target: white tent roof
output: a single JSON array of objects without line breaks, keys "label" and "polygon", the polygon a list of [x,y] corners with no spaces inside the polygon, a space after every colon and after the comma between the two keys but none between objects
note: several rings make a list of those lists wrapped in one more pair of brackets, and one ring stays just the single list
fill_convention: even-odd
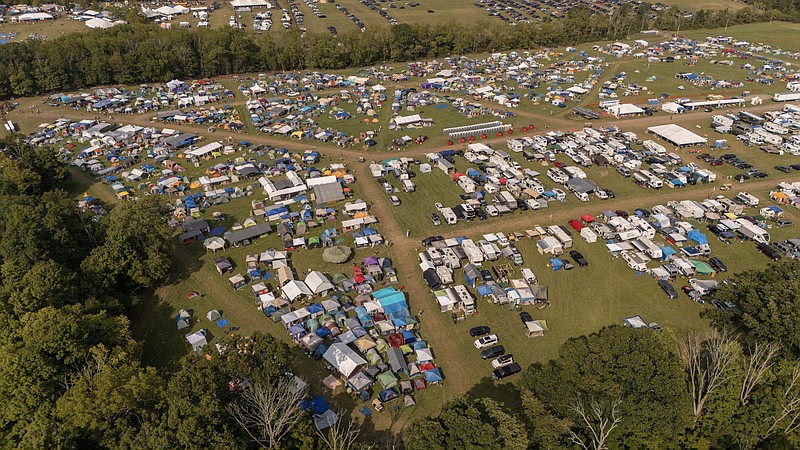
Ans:
[{"label": "white tent roof", "polygon": [[121,23],[122,22],[114,22],[110,20],[99,18],[93,18],[85,22],[87,27],[94,29],[105,29],[110,28]]},{"label": "white tent roof", "polygon": [[666,112],[673,113],[677,113],[685,109],[684,107],[677,103],[673,102],[667,102],[669,103],[664,103],[661,107],[662,110]]},{"label": "white tent roof", "polygon": [[316,271],[312,271],[307,275],[305,279],[305,283],[311,291],[312,291],[316,294],[333,289],[335,289],[333,285],[322,272]]},{"label": "white tent roof", "polygon": [[200,147],[186,152],[186,154],[194,156],[201,157],[211,153],[223,147],[221,143],[217,142],[213,142]]},{"label": "white tent roof", "polygon": [[193,348],[196,351],[207,345],[206,337],[203,331],[201,330],[190,334],[185,337],[189,343]]},{"label": "white tent roof", "polygon": [[393,119],[397,126],[404,126],[422,121],[421,115],[417,114],[409,116],[398,116]]},{"label": "white tent roof", "polygon": [[648,131],[675,145],[681,146],[684,145],[690,145],[706,143],[707,139],[696,134],[684,128],[674,124],[668,124],[664,125],[649,127]]},{"label": "white tent roof", "polygon": [[360,366],[366,365],[366,361],[356,352],[345,344],[339,343],[332,343],[323,356],[326,361],[334,367],[343,375],[348,378],[356,372]]},{"label": "white tent roof", "polygon": [[293,302],[296,299],[302,295],[313,295],[312,290],[307,286],[305,282],[297,280],[292,280],[282,287],[283,292],[288,299]]},{"label": "white tent roof", "polygon": [[635,114],[639,114],[644,113],[644,110],[635,105],[626,103],[624,104],[618,104],[610,107],[609,110],[611,113],[618,117],[622,115]]}]

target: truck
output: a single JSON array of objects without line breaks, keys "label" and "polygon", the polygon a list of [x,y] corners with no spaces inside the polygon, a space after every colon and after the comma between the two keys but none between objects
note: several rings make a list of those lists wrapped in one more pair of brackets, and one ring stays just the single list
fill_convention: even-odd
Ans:
[{"label": "truck", "polygon": [[772,100],[776,102],[796,101],[800,99],[800,92],[785,92],[781,93],[774,93]]}]

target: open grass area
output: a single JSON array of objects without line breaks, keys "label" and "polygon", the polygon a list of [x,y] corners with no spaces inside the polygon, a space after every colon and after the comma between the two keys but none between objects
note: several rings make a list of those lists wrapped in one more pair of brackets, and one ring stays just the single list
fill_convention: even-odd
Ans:
[{"label": "open grass area", "polygon": [[773,22],[731,26],[726,29],[722,28],[688,31],[681,34],[698,39],[705,39],[706,36],[715,36],[720,35],[729,36],[733,36],[737,39],[745,40],[755,44],[759,43],[770,45],[774,48],[779,48],[789,51],[800,51],[800,42],[797,38],[797,33],[800,32],[800,24],[774,21]]},{"label": "open grass area", "polygon": [[0,35],[7,34],[16,34],[15,38],[9,40],[9,42],[19,42],[25,40],[32,34],[43,36],[47,39],[51,39],[75,32],[84,32],[90,30],[83,22],[63,18],[55,20],[32,23],[10,23],[9,19],[4,23],[0,23]]}]

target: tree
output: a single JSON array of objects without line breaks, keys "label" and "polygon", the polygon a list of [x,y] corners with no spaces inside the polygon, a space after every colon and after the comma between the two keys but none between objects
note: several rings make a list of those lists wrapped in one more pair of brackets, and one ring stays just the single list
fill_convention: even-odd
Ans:
[{"label": "tree", "polygon": [[580,419],[581,427],[589,432],[583,436],[576,431],[570,430],[570,438],[572,442],[585,450],[601,450],[606,448],[606,441],[609,436],[622,420],[618,410],[621,402],[619,399],[614,399],[609,407],[604,407],[594,400],[591,401],[588,409],[581,399],[577,399],[571,407]]},{"label": "tree", "polygon": [[408,450],[425,450],[435,448],[475,448],[498,449],[524,449],[528,447],[528,438],[525,428],[516,416],[508,412],[497,402],[488,398],[480,398],[472,401],[462,397],[445,405],[437,416],[416,420],[403,432]]},{"label": "tree", "polygon": [[[537,419],[552,440],[554,432],[563,431],[562,446],[572,440],[561,419],[573,424],[568,428],[580,436],[591,436],[597,431],[587,425],[586,420],[599,421],[591,402],[599,406],[603,420],[610,420],[602,444],[613,449],[622,445],[636,447],[665,447],[675,444],[675,438],[685,431],[691,409],[690,400],[685,387],[683,365],[677,353],[677,344],[667,329],[657,333],[647,329],[635,330],[620,326],[610,326],[590,335],[571,339],[562,345],[557,359],[544,364],[536,363],[524,372],[521,387],[523,391],[528,391],[540,401],[543,408],[552,419]],[[621,420],[612,428],[612,413]],[[583,404],[584,399],[589,399],[589,407]]]},{"label": "tree", "polygon": [[303,412],[298,406],[307,394],[307,387],[298,387],[293,380],[283,379],[272,384],[252,383],[244,388],[238,399],[228,405],[228,411],[232,417],[248,435],[255,444],[273,449],[302,418]]},{"label": "tree", "polygon": [[100,240],[103,244],[94,249],[82,265],[84,271],[94,276],[98,284],[109,286],[130,284],[142,286],[150,286],[167,275],[171,260],[171,252],[174,246],[174,239],[163,212],[160,199],[152,195],[136,201],[124,202],[114,208],[101,223]]},{"label": "tree", "polygon": [[733,336],[727,332],[712,332],[705,335],[690,332],[681,342],[681,354],[686,364],[686,371],[688,375],[688,385],[692,401],[693,423],[696,425],[709,398],[732,377],[737,355]]},{"label": "tree", "polygon": [[795,313],[800,307],[800,279],[796,275],[800,269],[800,261],[793,260],[776,264],[771,264],[764,270],[748,271],[737,274],[717,292],[718,300],[734,302],[740,312],[732,314],[724,311],[715,311],[707,313],[718,330],[729,327],[742,334],[745,341],[776,342],[795,357],[800,356],[800,315]]},{"label": "tree", "polygon": [[359,444],[359,439],[361,432],[361,425],[356,422],[343,411],[337,413],[339,419],[325,431],[317,431],[318,435],[323,444],[330,450],[350,450],[355,449],[370,450],[374,447],[370,445]]}]

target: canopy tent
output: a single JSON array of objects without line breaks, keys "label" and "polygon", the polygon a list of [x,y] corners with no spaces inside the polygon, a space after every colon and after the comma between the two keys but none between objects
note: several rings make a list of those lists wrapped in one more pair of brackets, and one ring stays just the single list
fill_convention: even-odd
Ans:
[{"label": "canopy tent", "polygon": [[667,124],[664,125],[649,127],[648,131],[677,146],[681,146],[703,144],[707,143],[707,139],[696,134],[684,128],[674,124]]},{"label": "canopy tent", "polygon": [[398,380],[396,376],[390,371],[386,371],[378,375],[377,379],[384,388],[385,389],[390,389],[398,384]]},{"label": "canopy tent", "polygon": [[424,378],[427,383],[434,383],[439,382],[443,380],[440,370],[437,368],[427,370],[423,371]]},{"label": "canopy tent", "polygon": [[332,343],[323,356],[324,359],[340,373],[348,379],[361,368],[366,365],[366,361],[356,352],[346,345],[341,343]]},{"label": "canopy tent", "polygon": [[332,247],[326,248],[323,252],[323,261],[331,263],[340,264],[346,262],[349,257],[351,256],[352,252],[352,248],[342,245],[337,245]]},{"label": "canopy tent", "polygon": [[206,238],[203,244],[206,249],[216,252],[216,251],[225,248],[225,240],[220,237],[211,237],[207,239]]},{"label": "canopy tent", "polygon": [[290,302],[294,302],[298,298],[304,295],[310,296],[313,295],[313,291],[302,281],[296,280],[292,280],[282,287],[282,292]]}]

